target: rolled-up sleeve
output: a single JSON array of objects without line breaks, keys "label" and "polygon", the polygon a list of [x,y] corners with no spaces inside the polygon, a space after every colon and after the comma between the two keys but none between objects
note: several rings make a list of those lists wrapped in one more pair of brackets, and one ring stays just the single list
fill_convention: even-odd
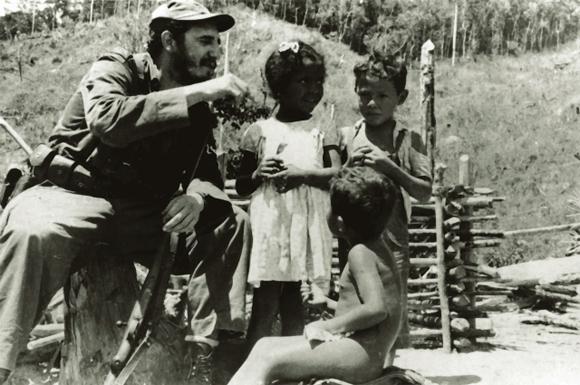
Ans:
[{"label": "rolled-up sleeve", "polygon": [[116,61],[98,60],[91,68],[81,83],[80,88],[83,100],[87,125],[93,134],[106,144],[112,147],[124,147],[133,142],[173,129],[189,125],[189,118],[186,98],[182,89],[178,88],[154,92],[144,95],[130,95],[135,80],[130,68],[124,64]]}]

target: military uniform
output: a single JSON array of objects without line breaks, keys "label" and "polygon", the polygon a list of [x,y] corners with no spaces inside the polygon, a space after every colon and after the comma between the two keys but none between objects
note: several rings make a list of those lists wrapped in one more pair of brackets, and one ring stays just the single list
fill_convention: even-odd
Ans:
[{"label": "military uniform", "polygon": [[[178,88],[160,91],[157,68],[148,54],[131,55],[121,50],[105,55],[95,62],[68,103],[61,118],[49,139],[50,146],[59,154],[73,161],[72,167],[57,170],[61,182],[58,187],[47,181],[25,191],[11,201],[0,218],[0,368],[14,369],[16,357],[52,296],[64,283],[71,271],[71,264],[100,243],[108,244],[114,255],[148,264],[162,240],[162,212],[172,198],[181,191],[186,194],[199,193],[204,197],[205,205],[194,233],[188,236],[185,256],[176,263],[179,273],[193,273],[188,290],[192,313],[191,325],[194,335],[209,336],[217,330],[243,331],[244,325],[244,304],[249,230],[246,213],[232,206],[223,190],[223,181],[218,168],[212,131],[217,121],[205,102],[188,108],[182,89]],[[77,167],[90,172],[90,179],[76,180],[74,171]]]}]

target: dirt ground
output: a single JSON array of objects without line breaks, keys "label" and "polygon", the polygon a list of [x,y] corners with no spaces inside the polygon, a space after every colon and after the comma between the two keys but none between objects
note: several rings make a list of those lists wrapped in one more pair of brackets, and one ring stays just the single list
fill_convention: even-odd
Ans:
[{"label": "dirt ground", "polygon": [[580,385],[580,332],[563,328],[538,325],[527,325],[520,322],[525,315],[517,312],[493,313],[489,315],[493,322],[495,337],[484,339],[474,352],[445,354],[442,350],[426,350],[408,349],[400,351],[395,363],[397,366],[414,369],[436,384],[445,385],[466,385],[470,384],[489,385]]},{"label": "dirt ground", "polygon": [[[436,384],[443,385],[467,385],[471,384],[488,385],[580,385],[580,332],[557,327],[521,324],[521,320],[526,315],[517,311],[504,313],[489,313],[496,335],[490,338],[482,339],[474,351],[448,354],[439,349],[407,349],[399,351],[395,364],[400,367],[414,369]],[[15,385],[58,384],[58,374],[54,371],[52,376],[39,365],[28,364],[20,366],[11,383]],[[226,362],[225,357],[222,353],[219,366],[229,366]],[[229,372],[232,368],[224,368],[219,372]]]}]

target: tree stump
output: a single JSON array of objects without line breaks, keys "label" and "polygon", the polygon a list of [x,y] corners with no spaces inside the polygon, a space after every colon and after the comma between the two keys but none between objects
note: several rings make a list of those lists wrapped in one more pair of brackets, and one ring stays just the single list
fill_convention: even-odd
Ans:
[{"label": "tree stump", "polygon": [[[125,322],[128,318],[139,292],[134,263],[128,260],[107,256],[106,248],[98,248],[98,255],[76,272],[71,275],[65,287],[65,341],[62,349],[60,385],[102,385],[109,370],[109,363],[117,351],[124,332],[124,327],[117,326],[118,321]],[[154,385],[173,384],[185,384],[189,372],[191,359],[184,341],[185,330],[184,325],[176,325],[164,318],[156,329],[153,343],[143,355],[127,384],[150,384]]]}]

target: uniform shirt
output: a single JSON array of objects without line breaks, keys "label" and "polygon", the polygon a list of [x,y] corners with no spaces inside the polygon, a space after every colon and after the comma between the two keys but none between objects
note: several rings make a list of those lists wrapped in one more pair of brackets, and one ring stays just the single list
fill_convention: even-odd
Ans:
[{"label": "uniform shirt", "polygon": [[[196,192],[215,199],[206,200],[206,204],[217,205],[216,209],[231,209],[227,196],[222,190],[223,182],[218,167],[212,130],[216,124],[216,119],[205,102],[188,108],[185,95],[181,88],[159,91],[159,73],[150,56],[146,53],[131,56],[123,49],[104,55],[94,63],[69,101],[49,140],[50,145],[63,155],[78,162],[90,170],[98,181],[109,188],[111,196],[120,196],[169,199],[181,185],[187,193]],[[191,172],[200,158],[196,174],[191,178]]]}]

